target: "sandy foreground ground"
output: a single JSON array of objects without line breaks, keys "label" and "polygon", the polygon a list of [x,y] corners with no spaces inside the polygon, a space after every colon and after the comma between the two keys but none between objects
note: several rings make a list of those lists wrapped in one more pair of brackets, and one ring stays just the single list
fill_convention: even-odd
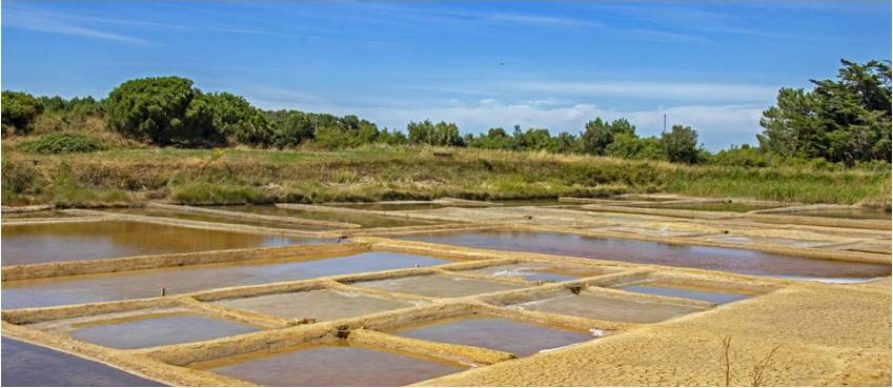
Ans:
[{"label": "sandy foreground ground", "polygon": [[[752,299],[716,308],[710,311],[640,328],[578,346],[502,363],[424,382],[428,386],[636,386],[726,385],[726,376],[723,336],[731,336],[730,355],[730,385],[749,386],[754,384],[755,366],[765,365],[761,384],[771,386],[891,386],[891,281],[889,277],[871,283],[852,285],[798,284]],[[777,348],[767,362],[768,354]]]}]

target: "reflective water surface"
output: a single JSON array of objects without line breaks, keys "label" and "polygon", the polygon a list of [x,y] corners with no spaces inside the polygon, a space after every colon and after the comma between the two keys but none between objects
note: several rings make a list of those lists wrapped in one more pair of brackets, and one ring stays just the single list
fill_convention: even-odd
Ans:
[{"label": "reflective water surface", "polygon": [[834,278],[870,278],[891,275],[890,265],[811,259],[778,255],[751,250],[700,246],[675,245],[633,240],[587,237],[561,233],[514,231],[473,231],[467,232],[444,233],[401,237],[401,239],[482,248],[532,252],[589,258],[614,260],[635,263],[697,268],[756,275]]},{"label": "reflective water surface", "polygon": [[421,267],[446,263],[449,261],[431,257],[383,252],[369,252],[343,257],[291,262],[257,263],[246,265],[221,264],[178,267],[155,270],[131,271],[113,274],[80,276],[29,281],[4,282],[2,288],[3,293],[2,308],[35,307],[152,297],[159,296],[163,287],[167,295],[224,287],[249,285],[361,272],[370,272],[403,268]]},{"label": "reflective water surface", "polygon": [[27,264],[157,254],[192,252],[198,251],[290,245],[303,242],[300,239],[211,230],[126,221],[106,221],[19,225],[2,225],[2,265]]},{"label": "reflective water surface", "polygon": [[0,385],[5,386],[155,386],[164,386],[156,382],[145,379],[102,364],[45,348],[10,339],[3,337],[2,342],[2,379]]},{"label": "reflective water surface", "polygon": [[326,345],[295,350],[284,353],[265,355],[235,363],[211,368],[212,372],[270,386],[402,386],[456,372],[462,370],[459,366],[421,359],[413,356],[363,348],[333,345]]}]

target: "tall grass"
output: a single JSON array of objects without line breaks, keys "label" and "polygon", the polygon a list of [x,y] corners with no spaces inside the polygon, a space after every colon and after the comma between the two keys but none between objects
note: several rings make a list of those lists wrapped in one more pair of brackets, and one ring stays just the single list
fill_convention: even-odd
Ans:
[{"label": "tall grass", "polygon": [[[193,204],[260,203],[275,201],[304,202],[428,199],[446,196],[474,199],[513,199],[573,196],[595,197],[621,193],[666,192],[709,197],[732,197],[816,203],[890,203],[890,171],[881,169],[862,170],[791,168],[752,168],[721,166],[683,166],[663,162],[635,161],[610,158],[530,152],[371,146],[336,152],[229,149],[223,151],[167,149],[115,149],[88,154],[50,155],[27,154],[3,144],[3,204],[43,203],[72,200],[67,187],[76,187],[100,198],[100,193],[115,193],[112,197],[121,198],[124,193],[129,200],[162,199]],[[437,157],[436,152],[451,155]]]}]

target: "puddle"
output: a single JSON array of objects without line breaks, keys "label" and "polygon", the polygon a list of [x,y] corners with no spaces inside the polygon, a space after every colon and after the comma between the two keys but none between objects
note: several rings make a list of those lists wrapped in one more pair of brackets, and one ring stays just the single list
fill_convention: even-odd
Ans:
[{"label": "puddle", "polygon": [[283,216],[289,216],[308,219],[349,223],[358,224],[365,228],[394,227],[426,225],[431,225],[433,222],[392,217],[379,216],[370,214],[318,211],[298,209],[285,209],[272,206],[212,206],[211,208],[225,210],[250,212],[260,214]]},{"label": "puddle", "polygon": [[564,233],[509,231],[474,231],[407,236],[400,239],[482,248],[531,252],[612,260],[643,264],[654,264],[731,272],[755,275],[836,278],[871,278],[891,275],[890,265],[801,258],[741,249],[698,246],[674,245],[643,241],[587,237]]},{"label": "puddle", "polygon": [[163,386],[157,382],[145,379],[102,364],[45,348],[6,338],[2,338],[2,379],[0,385],[5,386],[116,386]]},{"label": "puddle", "polygon": [[309,241],[299,239],[180,227],[145,223],[112,221],[114,222],[89,222],[19,225],[2,225],[2,265],[45,263],[59,261],[78,260],[213,250],[290,245]]},{"label": "puddle", "polygon": [[402,386],[457,372],[464,369],[458,366],[414,357],[407,355],[363,348],[333,344],[295,349],[284,353],[272,354],[251,355],[220,361],[236,363],[208,368],[212,372],[268,386]]},{"label": "puddle", "polygon": [[734,212],[742,213],[757,210],[761,210],[777,208],[782,206],[767,204],[753,204],[732,202],[734,203],[689,203],[679,204],[663,203],[665,204],[658,203],[646,205],[628,205],[634,207],[661,209],[692,210],[701,211]]},{"label": "puddle", "polygon": [[578,294],[568,293],[553,297],[517,304],[510,305],[507,307],[583,317],[587,318],[621,322],[642,323],[654,323],[691,313],[698,312],[703,310],[695,307],[638,301],[630,301],[604,297],[585,292]]},{"label": "puddle", "polygon": [[647,235],[654,235],[666,237],[674,237],[683,236],[696,233],[694,230],[678,230],[666,228],[650,228],[644,227],[622,226],[612,227],[604,228],[604,230],[620,232],[633,233]]},{"label": "puddle", "polygon": [[390,279],[353,283],[357,286],[374,288],[403,293],[420,295],[441,298],[459,297],[521,288],[521,286],[480,280],[463,278],[437,274],[435,275],[412,276]]},{"label": "puddle", "polygon": [[805,216],[849,219],[885,220],[891,220],[891,212],[878,209],[822,209],[820,210],[804,210],[768,213],[766,214],[773,215]]},{"label": "puddle", "polygon": [[765,244],[784,245],[797,248],[809,248],[822,245],[830,244],[832,242],[826,241],[821,241],[794,239],[782,238],[754,237],[730,235],[721,235],[723,236],[718,236],[706,238],[706,240],[719,242],[741,244]]},{"label": "puddle", "polygon": [[2,286],[2,308],[38,307],[151,297],[158,296],[164,286],[168,295],[217,288],[258,284],[361,272],[370,272],[413,267],[417,265],[421,267],[447,263],[448,261],[431,257],[382,252],[372,252],[343,257],[294,262],[264,263],[249,265],[222,264],[179,267],[155,270],[132,271],[115,274],[79,276],[57,279],[5,282]]},{"label": "puddle", "polygon": [[657,282],[646,282],[637,284],[621,286],[617,288],[627,291],[648,294],[692,299],[705,301],[717,304],[723,304],[745,299],[752,297],[752,295],[721,291],[720,290],[688,286],[666,284]]},{"label": "puddle", "polygon": [[610,271],[593,268],[552,266],[547,264],[533,263],[517,264],[488,267],[466,271],[473,273],[499,277],[510,277],[519,278],[530,281],[551,281],[558,282],[599,275],[608,273]]},{"label": "puddle", "polygon": [[360,316],[370,314],[403,308],[412,307],[411,303],[377,298],[335,290],[321,289],[316,290],[223,300],[211,302],[218,305],[257,312],[285,318],[296,319],[312,318],[318,321],[327,321]]},{"label": "puddle", "polygon": [[507,319],[491,318],[461,318],[453,320],[434,322],[424,326],[396,331],[395,335],[431,341],[474,346],[509,352],[519,356],[526,356],[544,350],[557,348],[594,339],[593,334],[512,321]]},{"label": "puddle", "polygon": [[338,204],[322,204],[323,206],[327,206],[348,208],[369,210],[390,211],[422,210],[442,208],[443,207],[470,207],[460,204],[426,203],[408,203],[404,204],[400,203],[390,203],[386,204],[378,203],[352,203],[348,204],[340,203]]},{"label": "puddle", "polygon": [[257,328],[227,321],[191,314],[166,314],[168,315],[133,317],[113,323],[103,324],[71,331],[70,334],[76,339],[109,347],[123,349],[130,349],[151,347],[207,340],[257,331]]},{"label": "puddle", "polygon": [[0,218],[8,220],[17,219],[44,218],[71,218],[77,216],[56,210],[43,210],[41,211],[28,212],[10,213],[4,213],[0,214]]},{"label": "puddle", "polygon": [[565,206],[570,205],[576,205],[573,203],[565,202],[561,202],[556,198],[549,198],[545,199],[516,200],[502,200],[492,201],[497,203],[502,204],[502,207],[509,207],[532,206],[557,206],[561,205]]},{"label": "puddle", "polygon": [[154,208],[126,208],[124,209],[110,209],[105,211],[114,213],[179,219],[185,220],[233,224],[285,229],[291,229],[313,231],[331,230],[335,228],[328,227],[305,225],[299,225],[291,223],[260,221],[252,220],[236,219],[231,217],[202,214],[193,214]]}]

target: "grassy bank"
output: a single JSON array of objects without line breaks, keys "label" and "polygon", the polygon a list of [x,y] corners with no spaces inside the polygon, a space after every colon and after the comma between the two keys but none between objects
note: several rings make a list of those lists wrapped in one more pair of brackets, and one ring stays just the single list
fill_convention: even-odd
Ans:
[{"label": "grassy bank", "polygon": [[369,147],[337,152],[240,150],[116,149],[87,154],[43,155],[25,153],[4,143],[2,163],[2,198],[4,206],[53,203],[62,206],[81,206],[99,203],[162,200],[192,204],[350,201],[428,199],[446,196],[473,199],[510,199],[573,196],[591,197],[622,193],[664,192],[707,197],[727,197],[819,203],[865,203],[890,205],[890,173],[888,167],[877,171],[832,169],[823,171],[806,168],[754,168],[674,165],[668,163],[596,157],[467,149],[442,149],[399,147]]}]

